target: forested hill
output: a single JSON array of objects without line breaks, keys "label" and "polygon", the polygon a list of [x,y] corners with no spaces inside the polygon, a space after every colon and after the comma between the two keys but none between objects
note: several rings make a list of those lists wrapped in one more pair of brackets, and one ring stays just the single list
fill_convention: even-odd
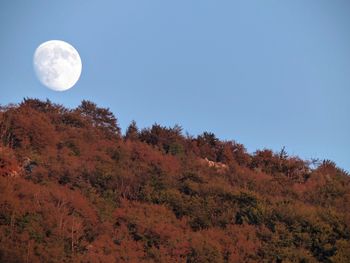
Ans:
[{"label": "forested hill", "polygon": [[18,105],[3,106],[0,111],[0,262],[220,262],[350,262],[350,184],[349,175],[330,161],[309,162],[288,154],[283,148],[278,154],[266,149],[249,154],[242,145],[232,141],[220,141],[213,133],[205,132],[197,137],[185,136],[180,126],[166,127],[156,124],[147,129],[139,130],[133,121],[123,136],[114,115],[107,109],[100,108],[92,102],[84,101],[74,110],[50,102],[33,99],[26,99]]}]

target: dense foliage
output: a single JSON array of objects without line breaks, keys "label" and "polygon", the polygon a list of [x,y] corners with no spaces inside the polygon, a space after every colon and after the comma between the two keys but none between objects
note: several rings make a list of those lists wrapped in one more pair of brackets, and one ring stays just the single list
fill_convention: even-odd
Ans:
[{"label": "dense foliage", "polygon": [[166,127],[156,124],[147,129],[139,130],[135,122],[131,123],[123,136],[116,119],[108,109],[99,108],[93,102],[83,101],[79,107],[72,110],[50,102],[26,98],[21,104],[2,107],[0,111],[0,262],[236,262],[350,262],[350,182],[348,174],[330,161],[309,162],[288,154],[283,148],[278,154],[264,148],[252,154],[247,153],[244,146],[233,141],[220,141],[213,133],[205,132],[197,137],[185,136],[180,126]]}]

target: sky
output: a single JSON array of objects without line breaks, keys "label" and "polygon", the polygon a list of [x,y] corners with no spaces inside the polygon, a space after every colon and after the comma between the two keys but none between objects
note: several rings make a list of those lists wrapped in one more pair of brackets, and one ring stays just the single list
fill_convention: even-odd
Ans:
[{"label": "sky", "polygon": [[[45,99],[70,107],[77,107],[83,99],[91,100],[102,107],[108,107],[117,117],[123,131],[134,119],[140,128],[148,127],[156,122],[166,126],[181,125],[185,132],[195,135],[208,131],[215,133],[220,139],[243,143],[251,154],[258,149],[268,148],[278,152],[284,146],[290,155],[297,155],[305,159],[316,158],[333,160],[342,168],[350,171],[350,1],[346,0],[247,0],[235,1],[179,0],[175,1],[153,0],[145,1],[93,0],[62,0],[58,1],[36,0],[26,1],[12,0],[0,2],[0,104],[18,103],[26,97]],[[68,92],[56,92],[45,88],[37,79],[33,69],[33,55],[39,44],[52,39],[64,40],[71,44],[79,51],[83,64],[83,70],[79,82]]]}]

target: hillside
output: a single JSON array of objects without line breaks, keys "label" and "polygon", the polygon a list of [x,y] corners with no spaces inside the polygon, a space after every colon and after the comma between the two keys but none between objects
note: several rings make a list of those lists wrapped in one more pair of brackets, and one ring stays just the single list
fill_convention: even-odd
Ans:
[{"label": "hillside", "polygon": [[50,102],[33,99],[26,99],[18,105],[2,106],[0,113],[0,262],[244,262],[350,262],[350,179],[348,173],[327,160],[310,162],[288,154],[284,149],[277,153],[264,149],[249,155],[244,146],[233,141],[220,141],[213,133],[205,132],[197,137],[185,136],[180,126],[166,127],[156,124],[147,129],[139,130],[135,122],[131,123],[126,132],[122,134],[116,118],[108,109],[100,108],[92,102],[84,101],[74,110]]}]

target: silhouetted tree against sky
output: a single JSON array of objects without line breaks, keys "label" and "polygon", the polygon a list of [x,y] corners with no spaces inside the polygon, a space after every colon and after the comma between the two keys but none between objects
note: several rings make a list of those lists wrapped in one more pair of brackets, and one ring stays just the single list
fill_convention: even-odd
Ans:
[{"label": "silhouetted tree against sky", "polygon": [[81,104],[76,110],[84,116],[90,119],[93,124],[93,125],[113,134],[120,136],[120,129],[117,124],[117,120],[114,116],[112,112],[108,109],[103,108],[99,108],[96,104],[89,101],[83,100]]},{"label": "silhouetted tree against sky", "polygon": [[134,141],[138,139],[139,137],[139,130],[135,121],[132,121],[130,125],[128,127],[126,131],[125,138],[125,139]]}]

